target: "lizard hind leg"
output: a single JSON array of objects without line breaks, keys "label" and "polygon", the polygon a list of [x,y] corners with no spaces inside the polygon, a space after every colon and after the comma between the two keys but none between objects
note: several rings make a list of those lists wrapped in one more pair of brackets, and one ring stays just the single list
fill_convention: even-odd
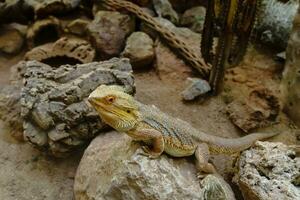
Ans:
[{"label": "lizard hind leg", "polygon": [[198,145],[195,151],[196,163],[196,167],[200,174],[199,177],[203,177],[203,174],[201,173],[210,174],[217,174],[217,172],[215,168],[212,164],[208,162],[209,158],[209,148],[207,144],[203,143],[202,143]]}]

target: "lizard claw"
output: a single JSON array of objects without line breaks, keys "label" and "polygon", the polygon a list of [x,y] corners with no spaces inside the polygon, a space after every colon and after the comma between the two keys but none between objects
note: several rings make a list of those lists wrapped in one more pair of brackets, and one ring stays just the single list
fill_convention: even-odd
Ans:
[{"label": "lizard claw", "polygon": [[143,151],[138,152],[139,155],[143,155],[149,157],[150,159],[154,159],[159,157],[161,155],[152,151],[151,150],[148,146],[143,146],[141,147]]},{"label": "lizard claw", "polygon": [[198,177],[196,178],[201,180],[203,179],[208,175],[201,172],[198,172],[196,177]]}]

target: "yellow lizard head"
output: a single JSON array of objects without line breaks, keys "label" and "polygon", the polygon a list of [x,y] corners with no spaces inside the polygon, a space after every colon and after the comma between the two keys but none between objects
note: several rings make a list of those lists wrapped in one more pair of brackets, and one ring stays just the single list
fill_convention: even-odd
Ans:
[{"label": "yellow lizard head", "polygon": [[118,131],[125,132],[132,129],[136,126],[139,121],[140,117],[139,111],[137,103],[133,97],[125,92],[123,88],[119,86],[112,86],[102,85],[97,88],[89,95],[88,99],[92,106],[96,109],[103,121]]}]

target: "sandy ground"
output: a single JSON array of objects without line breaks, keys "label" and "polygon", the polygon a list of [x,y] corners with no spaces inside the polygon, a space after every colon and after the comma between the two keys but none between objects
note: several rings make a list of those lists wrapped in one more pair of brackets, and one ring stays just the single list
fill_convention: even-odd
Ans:
[{"label": "sandy ground", "polygon": [[[82,152],[75,153],[69,158],[59,160],[47,157],[42,154],[27,144],[17,142],[0,123],[0,199],[11,200],[52,200],[56,199],[67,200],[72,199],[73,180]],[[171,78],[162,80],[157,75],[153,69],[148,71],[135,73],[137,90],[136,98],[146,104],[154,104],[165,112],[189,122],[195,127],[207,133],[225,137],[238,137],[242,135],[240,130],[233,125],[228,118],[225,112],[225,104],[222,99],[222,95],[210,98],[204,102],[196,101],[192,103],[184,103],[181,99],[180,93],[186,85],[185,83]],[[261,56],[255,51],[244,64],[246,70],[256,69],[258,74],[267,71],[272,74],[276,73],[278,66],[269,56]],[[291,144],[296,141],[288,119],[281,113],[279,118],[279,123],[267,129],[284,133],[274,139],[276,141],[284,141]],[[9,58],[0,57],[0,86],[8,83],[8,76],[10,67],[21,59],[22,55]],[[278,87],[279,79],[275,79],[271,78],[270,82],[271,87]],[[269,84],[268,79],[261,84]],[[221,168],[222,162],[216,164]],[[250,63],[255,66],[246,67]]]}]

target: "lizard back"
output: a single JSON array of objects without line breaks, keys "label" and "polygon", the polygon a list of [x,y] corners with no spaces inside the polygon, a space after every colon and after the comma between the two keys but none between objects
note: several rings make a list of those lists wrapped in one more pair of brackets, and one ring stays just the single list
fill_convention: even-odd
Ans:
[{"label": "lizard back", "polygon": [[188,150],[195,150],[197,144],[204,143],[208,144],[211,153],[215,154],[222,153],[226,154],[230,154],[241,151],[249,147],[257,140],[265,139],[271,137],[279,133],[253,133],[240,138],[224,138],[212,135],[209,135],[192,127],[189,123],[177,118],[168,115],[164,113],[154,106],[145,105],[138,102],[139,110],[142,115],[142,122],[148,125],[161,132],[164,138],[165,142],[173,147],[180,148]]}]

